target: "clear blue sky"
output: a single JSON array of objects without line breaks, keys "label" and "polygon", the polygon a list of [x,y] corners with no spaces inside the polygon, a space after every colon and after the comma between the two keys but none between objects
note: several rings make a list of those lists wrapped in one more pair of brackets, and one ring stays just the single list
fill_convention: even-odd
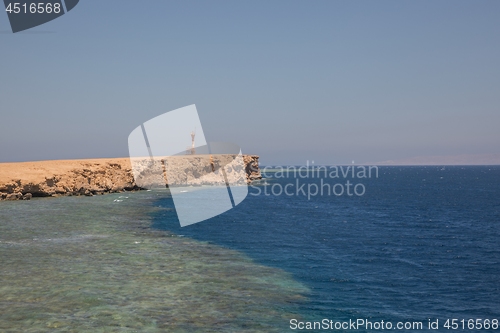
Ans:
[{"label": "clear blue sky", "polygon": [[264,164],[303,164],[307,160],[330,164],[387,160],[422,155],[445,155],[500,153],[500,1],[290,1],[111,1],[82,1],[75,9],[58,19],[23,33],[11,34],[6,13],[0,13],[0,161],[128,156],[127,136],[137,125],[162,113],[196,103],[208,141],[229,141],[239,144],[245,153],[260,154]]}]

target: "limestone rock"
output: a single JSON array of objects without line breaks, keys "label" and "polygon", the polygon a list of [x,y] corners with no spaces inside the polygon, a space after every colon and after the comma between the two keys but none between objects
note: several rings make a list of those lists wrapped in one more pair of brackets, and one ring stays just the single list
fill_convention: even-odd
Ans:
[{"label": "limestone rock", "polygon": [[21,199],[23,195],[21,194],[23,193],[17,192],[16,193],[12,193],[8,194],[7,193],[6,200],[17,200]]},{"label": "limestone rock", "polygon": [[[139,181],[139,185],[135,181],[134,174],[137,170],[131,166],[130,159],[126,158],[89,160],[50,161],[15,163],[0,163],[0,200],[29,200],[33,197],[65,196],[82,195],[91,196],[97,194],[114,193],[144,189],[140,186],[141,182],[161,184],[164,188],[166,184],[185,184],[195,186],[209,184],[222,180],[219,173],[220,165],[224,165],[227,181],[232,184],[249,183],[254,180],[262,178],[258,163],[259,157],[255,155],[245,155],[237,161],[233,155],[191,155],[176,159],[168,159],[168,163],[158,161],[153,164],[148,160],[136,176]],[[167,167],[171,169],[169,173],[172,179],[167,179],[165,171]],[[243,168],[245,176],[240,173]]]}]

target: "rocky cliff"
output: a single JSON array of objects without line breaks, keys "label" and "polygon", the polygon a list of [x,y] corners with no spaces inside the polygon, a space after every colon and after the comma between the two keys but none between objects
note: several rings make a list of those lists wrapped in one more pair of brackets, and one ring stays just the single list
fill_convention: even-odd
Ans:
[{"label": "rocky cliff", "polygon": [[[28,200],[34,197],[45,197],[83,195],[89,196],[110,193],[138,190],[145,188],[134,181],[134,173],[137,169],[132,167],[130,160],[126,158],[116,159],[76,160],[14,163],[0,163],[0,200]],[[244,180],[248,183],[261,177],[258,163],[259,157],[255,155],[243,155]],[[185,174],[192,175],[198,173],[199,165],[195,163],[188,164],[184,162],[176,166],[172,164],[169,171],[173,178],[167,183],[175,183],[174,179],[181,179]],[[210,159],[209,168],[213,171],[217,170],[217,162],[221,159],[216,156]],[[195,161],[196,157],[192,155],[191,159]]]}]

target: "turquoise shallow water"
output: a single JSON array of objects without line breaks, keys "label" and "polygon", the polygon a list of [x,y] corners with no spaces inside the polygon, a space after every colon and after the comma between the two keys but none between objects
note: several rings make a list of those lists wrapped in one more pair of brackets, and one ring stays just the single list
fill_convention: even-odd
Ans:
[{"label": "turquoise shallow water", "polygon": [[308,289],[283,270],[258,264],[239,252],[211,244],[173,235],[167,231],[151,230],[151,216],[171,209],[153,206],[159,197],[156,192],[138,192],[94,197],[66,197],[54,199],[40,199],[29,202],[0,202],[0,332],[281,332],[286,329],[287,319],[296,314]]}]

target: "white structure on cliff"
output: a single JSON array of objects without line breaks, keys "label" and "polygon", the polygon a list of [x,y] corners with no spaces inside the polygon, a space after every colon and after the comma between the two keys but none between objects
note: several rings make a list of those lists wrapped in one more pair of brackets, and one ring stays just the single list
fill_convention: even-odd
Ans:
[{"label": "white structure on cliff", "polygon": [[194,155],[196,153],[195,146],[195,131],[192,131],[191,133],[192,143],[191,147],[186,150],[186,154],[189,155]]}]

